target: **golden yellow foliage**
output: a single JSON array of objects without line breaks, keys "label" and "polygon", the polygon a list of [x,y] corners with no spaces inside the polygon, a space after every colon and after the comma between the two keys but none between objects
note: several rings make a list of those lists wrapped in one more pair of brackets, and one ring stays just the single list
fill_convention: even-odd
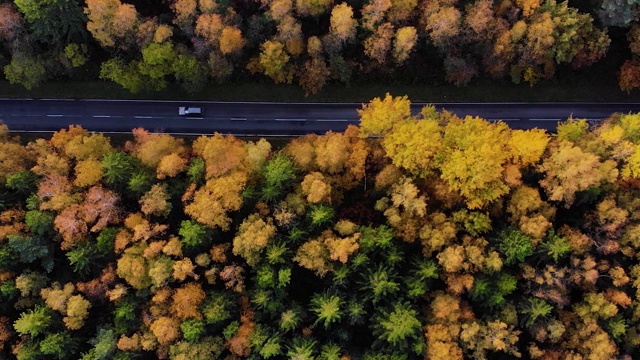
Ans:
[{"label": "golden yellow foliage", "polygon": [[315,160],[316,164],[321,171],[327,172],[332,174],[336,174],[344,170],[345,165],[349,158],[350,152],[354,150],[350,146],[350,141],[341,133],[337,133],[330,131],[321,137],[316,137],[314,142],[316,155]]},{"label": "golden yellow foliage", "polygon": [[640,145],[636,145],[635,149],[629,158],[628,158],[626,163],[621,172],[622,177],[626,179],[640,179]]},{"label": "golden yellow foliage", "polygon": [[106,295],[111,302],[115,302],[117,301],[127,294],[128,291],[126,287],[122,284],[116,284],[116,286],[112,289],[108,291]]},{"label": "golden yellow foliage", "polygon": [[[111,47],[116,45],[118,40],[122,40],[127,36],[131,37],[139,20],[138,14],[134,6],[130,4],[125,4],[117,0],[91,0],[86,2],[85,14],[87,14],[88,19],[87,28],[92,35],[102,46]],[[125,47],[123,43],[118,45]]]},{"label": "golden yellow foliage", "polygon": [[171,153],[161,158],[156,171],[158,179],[163,179],[167,177],[175,177],[186,168],[187,160],[176,153]]},{"label": "golden yellow foliage", "polygon": [[340,238],[334,235],[331,231],[332,230],[328,230],[323,233],[324,238],[324,242],[327,247],[329,251],[329,257],[332,259],[330,260],[339,261],[344,264],[348,261],[349,256],[355,252],[359,249],[359,245],[358,241],[360,237],[360,233],[357,233],[352,236],[344,238]]},{"label": "golden yellow foliage", "polygon": [[357,21],[353,17],[354,13],[352,7],[343,2],[335,6],[332,10],[330,20],[330,32],[336,36],[339,40],[343,42],[348,40],[355,36]]},{"label": "golden yellow foliage", "polygon": [[626,224],[628,220],[629,212],[617,206],[615,199],[608,197],[601,201],[596,208],[596,214],[598,222],[602,229],[609,234],[613,234],[619,230]]},{"label": "golden yellow foliage", "polygon": [[150,134],[144,129],[137,128],[132,131],[135,139],[135,144],[128,144],[128,146],[132,147],[134,155],[141,161],[143,165],[147,166],[155,170],[163,157],[172,154],[180,155],[186,153],[186,148],[184,145],[184,140],[180,138],[176,138],[167,134]]},{"label": "golden yellow foliage", "polygon": [[199,10],[203,13],[210,13],[214,11],[215,11],[218,6],[218,2],[217,4],[215,0],[198,0],[198,6]]},{"label": "golden yellow foliage", "polygon": [[370,31],[374,31],[376,28],[384,18],[387,11],[391,8],[392,4],[391,0],[371,0],[368,4],[363,7],[361,11],[362,17],[361,23],[364,28]]},{"label": "golden yellow foliage", "polygon": [[222,17],[218,14],[210,14],[206,13],[199,16],[196,21],[195,32],[206,40],[209,45],[216,46],[218,42],[219,37],[223,27],[223,22]]},{"label": "golden yellow foliage", "polygon": [[40,294],[46,305],[53,310],[61,312],[62,314],[66,313],[67,307],[67,301],[72,295],[75,290],[75,286],[71,283],[66,283],[62,288],[59,283],[55,283],[50,287],[41,289]]},{"label": "golden yellow foliage", "polygon": [[121,335],[117,343],[117,349],[124,351],[137,351],[141,349],[141,336],[137,333],[135,333],[131,336]]},{"label": "golden yellow foliage", "polygon": [[228,217],[227,212],[239,210],[242,204],[241,192],[244,188],[246,180],[246,175],[242,173],[234,173],[224,176],[208,180],[205,185],[198,189],[193,196],[193,201],[185,205],[185,213],[191,216],[194,220],[213,228],[218,227],[227,231],[232,220]]},{"label": "golden yellow foliage", "polygon": [[428,359],[443,359],[460,360],[464,359],[462,350],[457,343],[457,333],[451,331],[450,327],[440,324],[430,324],[425,327],[425,333],[427,345],[426,351]]},{"label": "golden yellow foliage", "polygon": [[321,239],[313,239],[304,243],[299,247],[293,260],[303,267],[316,273],[320,277],[324,277],[332,268],[332,267],[328,260],[330,255],[327,247]]},{"label": "golden yellow foliage", "polygon": [[569,118],[566,122],[560,123],[557,128],[557,137],[558,141],[563,141],[576,142],[583,138],[587,134],[589,127],[589,125],[586,120],[582,119],[578,120],[571,118]]},{"label": "golden yellow foliage", "polygon": [[560,234],[564,236],[569,244],[573,252],[577,254],[581,254],[589,251],[593,245],[592,239],[588,236],[582,233],[578,230],[572,228],[565,224],[560,230]]},{"label": "golden yellow foliage", "polygon": [[89,186],[94,185],[102,178],[103,173],[103,169],[101,163],[93,158],[91,158],[84,160],[80,161],[76,164],[75,169],[76,177],[74,181],[74,185],[81,187],[85,187]]},{"label": "golden yellow foliage", "polygon": [[168,39],[173,35],[173,31],[171,27],[167,25],[162,24],[157,26],[153,35],[153,41],[159,43],[161,43]]},{"label": "golden yellow foliage", "polygon": [[519,223],[519,229],[526,235],[531,236],[535,240],[541,239],[546,235],[548,230],[552,227],[552,223],[546,218],[540,214],[530,216],[524,216],[520,218]]},{"label": "golden yellow foliage", "polygon": [[159,287],[164,286],[168,283],[172,276],[174,262],[165,255],[159,257],[149,261],[149,266],[148,275],[154,287]]},{"label": "golden yellow foliage", "polygon": [[67,143],[74,139],[82,138],[84,136],[88,135],[88,132],[79,125],[70,125],[68,129],[62,129],[52,135],[50,142],[54,147],[60,150],[64,149]]},{"label": "golden yellow foliage", "polygon": [[534,129],[530,130],[511,130],[510,146],[514,154],[515,161],[525,166],[536,164],[541,158],[550,140],[549,136],[544,130],[538,129]]},{"label": "golden yellow foliage", "polygon": [[164,345],[169,344],[178,339],[180,333],[179,328],[179,324],[177,320],[173,318],[163,316],[158,318],[151,324],[150,328],[153,334],[156,338],[159,344]]},{"label": "golden yellow foliage", "polygon": [[266,223],[258,214],[252,214],[243,221],[238,230],[233,240],[233,253],[243,257],[250,266],[256,266],[260,260],[260,255],[262,251],[270,242],[276,231],[276,227],[272,224],[269,218]]},{"label": "golden yellow foliage", "polygon": [[453,38],[461,32],[461,12],[454,6],[448,6],[437,2],[433,2],[423,8],[423,21],[425,25],[425,29],[429,35],[429,37],[436,46],[446,47]]},{"label": "golden yellow foliage", "polygon": [[268,2],[269,9],[269,13],[273,19],[277,21],[281,21],[285,16],[290,14],[292,10],[293,4],[293,0],[274,0]]},{"label": "golden yellow foliage", "polygon": [[566,325],[568,330],[567,341],[559,343],[559,347],[564,350],[577,353],[574,359],[610,359],[615,358],[618,353],[618,348],[613,340],[598,324],[596,320],[592,319],[587,319],[583,321],[576,321]]},{"label": "golden yellow foliage", "polygon": [[539,171],[544,172],[546,176],[540,181],[540,185],[545,189],[550,200],[557,201],[564,201],[567,206],[571,205],[575,197],[576,192],[586,190],[591,187],[598,186],[602,184],[615,181],[617,179],[618,173],[615,162],[608,160],[601,162],[596,155],[585,151],[569,142],[563,141],[554,147],[550,155],[543,162],[539,167]]},{"label": "golden yellow foliage", "polygon": [[67,302],[66,316],[62,319],[66,327],[71,330],[77,330],[84,326],[84,321],[89,315],[88,311],[91,306],[90,302],[80,295],[74,295],[69,298]]},{"label": "golden yellow foliage", "polygon": [[508,127],[503,123],[492,124],[483,119],[467,117],[463,120],[455,118],[450,121],[445,128],[444,142],[448,153],[440,165],[441,177],[448,185],[452,189],[458,192],[466,199],[467,205],[470,209],[482,208],[509,192],[509,187],[505,184],[502,174],[507,161],[511,156],[508,144]]},{"label": "golden yellow foliage", "polygon": [[202,136],[195,140],[192,146],[194,153],[200,156],[205,162],[207,179],[224,176],[237,171],[245,171],[245,160],[247,157],[246,149],[242,142],[232,136],[223,136],[217,132],[213,136]]},{"label": "golden yellow foliage", "polygon": [[315,16],[319,15],[323,13],[331,6],[332,2],[331,0],[296,0],[295,4],[297,12],[301,15],[306,16]]},{"label": "golden yellow foliage", "polygon": [[410,102],[407,96],[397,97],[392,97],[388,92],[383,99],[376,97],[369,104],[365,104],[358,111],[360,118],[361,137],[378,136],[386,135],[387,132],[392,129],[394,125],[410,118],[411,116]]},{"label": "golden yellow foliage", "polygon": [[614,266],[616,267],[612,267],[609,271],[609,274],[611,277],[614,286],[618,287],[626,285],[631,279],[626,275],[625,271],[622,267],[618,266]]},{"label": "golden yellow foliage", "polygon": [[414,10],[417,8],[418,2],[417,0],[391,0],[391,7],[387,15],[390,21],[395,22],[402,22],[407,20],[414,14]]},{"label": "golden yellow foliage", "polygon": [[454,324],[465,320],[469,320],[473,318],[472,313],[468,314],[462,305],[461,300],[456,296],[440,291],[436,291],[429,307],[429,316],[433,318],[434,322],[437,322],[445,324]]},{"label": "golden yellow foliage", "polygon": [[167,216],[171,209],[171,204],[169,201],[169,195],[167,192],[167,188],[166,184],[154,184],[149,191],[144,194],[139,201],[142,212],[146,215]]},{"label": "golden yellow foliage", "polygon": [[443,268],[445,272],[457,272],[463,269],[465,258],[464,247],[457,245],[452,245],[444,248],[437,256],[438,262]]},{"label": "golden yellow foliage", "polygon": [[464,324],[461,326],[462,330],[460,334],[460,339],[467,351],[470,351],[474,358],[485,358],[488,351],[493,352],[500,351],[511,355],[518,358],[522,355],[518,352],[517,343],[519,340],[520,331],[515,330],[513,325],[508,325],[501,321],[497,320],[482,324],[477,322],[473,322],[469,324]]},{"label": "golden yellow foliage", "polygon": [[351,221],[343,219],[341,219],[335,224],[334,228],[340,235],[345,236],[354,234],[357,230],[359,226],[355,223]]},{"label": "golden yellow foliage", "polygon": [[522,9],[522,12],[523,16],[527,17],[533,14],[537,8],[541,5],[542,0],[515,0],[516,4]]},{"label": "golden yellow foliage", "polygon": [[[259,58],[259,62],[263,69],[265,75],[269,76],[275,83],[291,83],[293,76],[289,63],[290,57],[284,44],[279,41],[267,41],[261,45],[261,52]],[[293,50],[295,51],[295,46]]]},{"label": "golden yellow foliage", "polygon": [[100,133],[93,133],[89,134],[85,133],[83,134],[79,134],[70,138],[67,142],[63,144],[65,153],[68,157],[76,159],[78,161],[86,160],[92,158],[100,160],[107,153],[113,149],[110,143],[110,138]]},{"label": "golden yellow foliage", "polygon": [[455,239],[458,231],[456,225],[451,221],[449,221],[444,213],[437,212],[435,213],[429,214],[427,223],[420,229],[419,234],[423,247],[423,252],[425,255],[429,255],[433,252],[438,250],[447,245]]},{"label": "golden yellow foliage", "polygon": [[293,160],[301,169],[309,171],[315,163],[315,149],[314,144],[318,136],[314,134],[310,134],[296,138],[289,142],[284,150],[285,154],[291,157]]},{"label": "golden yellow foliage", "polygon": [[394,27],[390,22],[385,22],[378,26],[373,33],[368,36],[363,42],[365,55],[371,59],[376,61],[379,65],[383,65],[386,63],[389,50],[391,49],[394,32]]},{"label": "golden yellow foliage", "polygon": [[212,246],[211,250],[210,251],[211,259],[215,262],[221,263],[225,263],[227,260],[226,252],[230,249],[231,245],[231,244],[227,243],[225,244],[219,244]]},{"label": "golden yellow foliage", "polygon": [[382,170],[377,173],[375,179],[375,190],[381,190],[392,185],[393,184],[399,181],[402,176],[402,172],[394,164],[390,164],[385,166]]},{"label": "golden yellow foliage", "polygon": [[271,145],[268,141],[262,138],[258,141],[247,141],[244,143],[246,154],[245,162],[247,165],[248,171],[252,172],[260,170],[266,161],[269,157],[271,153]]},{"label": "golden yellow foliage", "polygon": [[437,120],[427,119],[412,121],[401,121],[394,125],[391,129],[384,137],[383,142],[383,146],[387,154],[391,159],[394,165],[407,170],[412,173],[420,176],[424,176],[430,173],[436,168],[437,164],[434,158],[441,152],[443,147],[442,140],[442,130]]},{"label": "golden yellow foliage", "polygon": [[405,178],[393,185],[388,193],[390,197],[393,207],[401,208],[406,216],[413,217],[413,216],[420,217],[424,217],[426,214],[426,199],[424,195],[420,195],[420,191],[414,184],[410,178]]},{"label": "golden yellow foliage", "polygon": [[151,284],[151,280],[148,275],[148,264],[146,260],[142,255],[147,246],[143,243],[139,243],[125,250],[123,255],[117,260],[117,274],[133,287],[139,290],[147,287]]},{"label": "golden yellow foliage", "polygon": [[174,236],[172,236],[162,250],[164,254],[171,256],[180,257],[182,256],[182,243],[178,237]]},{"label": "golden yellow foliage", "polygon": [[204,299],[205,297],[205,293],[202,289],[200,283],[188,283],[175,290],[172,296],[171,311],[176,318],[180,320],[184,320],[190,318],[201,319],[202,315],[198,308]]},{"label": "golden yellow foliage", "polygon": [[173,265],[173,276],[176,280],[183,281],[189,276],[190,276],[196,279],[199,277],[194,273],[195,267],[189,258],[184,258],[181,260],[176,261]]},{"label": "golden yellow foliage", "polygon": [[[398,29],[396,32],[393,42],[393,60],[398,64],[402,64],[409,56],[412,50],[416,44],[418,39],[417,31],[415,27],[411,26],[406,26]],[[408,0],[411,2],[416,3],[416,0]],[[392,6],[392,10],[394,9]]]},{"label": "golden yellow foliage", "polygon": [[220,35],[219,42],[220,51],[224,54],[229,54],[239,52],[244,46],[246,42],[242,34],[241,30],[235,27],[229,26],[224,26],[222,30]]},{"label": "golden yellow foliage", "polygon": [[331,203],[331,185],[326,182],[324,176],[319,172],[313,172],[306,175],[303,180],[301,185],[303,194],[306,195],[307,201],[312,204],[315,203],[324,202]]}]

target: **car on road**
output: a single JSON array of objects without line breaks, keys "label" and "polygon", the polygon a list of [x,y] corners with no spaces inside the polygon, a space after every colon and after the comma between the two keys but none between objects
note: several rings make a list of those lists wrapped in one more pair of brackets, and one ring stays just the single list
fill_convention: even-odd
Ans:
[{"label": "car on road", "polygon": [[199,107],[193,107],[181,106],[183,107],[179,107],[179,115],[182,116],[203,116],[204,110],[203,112],[203,108]]}]

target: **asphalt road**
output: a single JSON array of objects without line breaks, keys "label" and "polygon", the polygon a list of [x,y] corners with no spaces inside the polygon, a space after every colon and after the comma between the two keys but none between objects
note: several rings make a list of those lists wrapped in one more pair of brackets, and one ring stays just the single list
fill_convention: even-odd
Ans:
[{"label": "asphalt road", "polygon": [[[95,100],[64,100],[0,99],[0,119],[13,131],[56,131],[75,123],[91,131],[118,133],[141,127],[153,132],[165,132],[177,134],[209,134],[216,132],[241,136],[284,136],[344,130],[350,124],[358,124],[358,110],[363,104],[346,103],[245,103],[182,101]],[[558,123],[570,117],[598,121],[616,112],[640,112],[640,103],[435,103],[439,110],[445,109],[462,117],[467,115],[478,116],[493,121],[503,120],[513,128],[523,129],[538,128],[554,131]],[[200,118],[187,118],[178,115],[178,106],[198,106],[204,108],[204,116]],[[412,104],[412,110],[417,113],[424,104]]]}]

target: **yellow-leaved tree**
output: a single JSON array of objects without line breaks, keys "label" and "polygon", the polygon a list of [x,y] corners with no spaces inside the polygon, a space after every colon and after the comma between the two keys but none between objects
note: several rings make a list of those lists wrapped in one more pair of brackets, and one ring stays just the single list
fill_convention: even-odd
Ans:
[{"label": "yellow-leaved tree", "polygon": [[485,120],[475,117],[468,117],[463,120],[454,116],[446,126],[444,136],[445,154],[442,158],[439,166],[442,178],[452,190],[456,191],[466,199],[467,206],[472,209],[482,208],[509,192],[509,188],[502,175],[511,156],[510,140],[508,126],[504,123],[492,124]]},{"label": "yellow-leaved tree", "polygon": [[229,175],[208,180],[205,185],[196,190],[191,200],[186,198],[185,213],[191,216],[194,220],[213,228],[218,227],[224,230],[228,230],[231,220],[227,213],[239,210],[242,204],[242,200],[241,193],[244,188],[246,181],[246,175],[242,173],[237,172]]},{"label": "yellow-leaved tree", "polygon": [[605,183],[612,182],[616,180],[618,176],[617,164],[611,160],[606,160],[603,162],[595,155],[578,147],[571,143],[566,141],[561,141],[552,146],[550,154],[539,167],[539,170],[546,175],[539,183],[545,190],[549,199],[553,201],[561,201],[565,202],[566,206],[570,206],[574,201],[576,193],[593,187],[597,187]]},{"label": "yellow-leaved tree", "polygon": [[398,97],[394,97],[387,93],[383,99],[376,97],[369,104],[365,104],[358,111],[360,118],[361,137],[378,136],[384,136],[396,124],[411,117],[411,104],[407,96]]},{"label": "yellow-leaved tree", "polygon": [[260,260],[260,253],[270,242],[276,231],[276,227],[269,221],[264,221],[259,214],[252,214],[242,222],[233,241],[233,253],[243,257],[250,266],[256,266]]},{"label": "yellow-leaved tree", "polygon": [[329,263],[330,254],[329,250],[322,237],[310,240],[304,243],[299,247],[293,260],[299,264],[302,267],[315,272],[320,277],[324,277],[332,268],[330,261]]},{"label": "yellow-leaved tree", "polygon": [[429,175],[436,167],[437,163],[434,158],[443,150],[442,133],[442,129],[436,119],[430,118],[419,120],[401,121],[394,125],[390,131],[384,137],[383,142],[383,146],[387,154],[391,159],[394,165],[405,169],[414,174],[421,176]]}]

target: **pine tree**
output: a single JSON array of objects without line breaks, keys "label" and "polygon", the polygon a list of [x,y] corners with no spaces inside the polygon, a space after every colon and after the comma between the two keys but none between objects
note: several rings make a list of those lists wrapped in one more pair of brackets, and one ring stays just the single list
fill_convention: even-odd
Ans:
[{"label": "pine tree", "polygon": [[343,312],[341,309],[344,305],[342,300],[338,294],[329,292],[325,292],[321,294],[316,294],[312,297],[310,309],[317,317],[316,324],[322,324],[325,329],[331,327],[329,326],[341,320]]}]

